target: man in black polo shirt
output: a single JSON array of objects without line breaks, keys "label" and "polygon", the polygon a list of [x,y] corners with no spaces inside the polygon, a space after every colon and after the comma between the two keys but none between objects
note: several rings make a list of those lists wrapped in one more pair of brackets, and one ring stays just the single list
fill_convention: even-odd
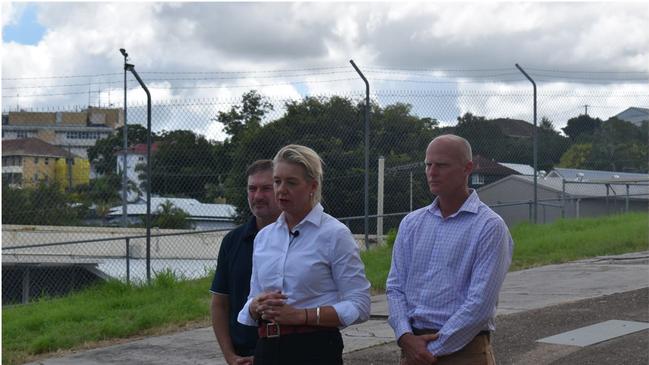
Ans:
[{"label": "man in black polo shirt", "polygon": [[257,328],[243,325],[237,322],[237,315],[245,303],[250,289],[250,281],[252,266],[253,242],[258,231],[265,226],[275,221],[281,212],[275,201],[273,187],[273,172],[271,160],[258,160],[247,168],[247,197],[249,206],[253,216],[244,224],[231,231],[224,237],[219,251],[216,272],[210,290],[212,294],[211,312],[213,329],[225,359],[229,365],[241,365],[252,364],[254,351],[257,340]]}]

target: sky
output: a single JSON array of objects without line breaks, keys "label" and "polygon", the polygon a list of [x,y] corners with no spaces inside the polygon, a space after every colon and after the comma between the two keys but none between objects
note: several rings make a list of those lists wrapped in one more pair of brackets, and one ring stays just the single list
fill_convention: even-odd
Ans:
[{"label": "sky", "polygon": [[[125,48],[131,62],[150,88],[154,105],[189,100],[208,100],[224,110],[240,100],[241,94],[253,88],[276,100],[297,99],[310,95],[346,95],[363,98],[364,85],[348,61],[352,58],[370,81],[373,99],[383,105],[400,100],[396,95],[451,93],[444,111],[437,105],[415,102],[413,113],[449,121],[467,111],[490,117],[501,116],[531,120],[531,105],[521,103],[521,95],[531,95],[531,85],[514,65],[519,64],[536,80],[540,93],[572,96],[541,100],[538,107],[559,126],[590,104],[589,114],[606,119],[630,106],[649,107],[649,4],[639,2],[464,2],[460,3],[440,2],[283,2],[176,3],[168,2],[2,2],[2,110],[61,108],[80,105],[120,106],[123,101],[123,58],[118,49]],[[194,128],[214,139],[224,138],[219,125],[207,118]],[[145,95],[131,77],[128,96],[129,103],[144,103]],[[173,119],[167,118],[158,127],[175,128]]]}]

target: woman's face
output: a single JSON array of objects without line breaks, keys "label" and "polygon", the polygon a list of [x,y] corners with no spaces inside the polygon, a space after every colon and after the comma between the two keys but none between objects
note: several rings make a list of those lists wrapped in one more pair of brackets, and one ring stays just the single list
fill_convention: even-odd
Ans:
[{"label": "woman's face", "polygon": [[300,217],[307,214],[312,209],[311,201],[311,197],[315,192],[317,188],[317,181],[313,180],[307,180],[305,176],[305,170],[301,165],[285,162],[279,162],[274,165],[273,175],[275,198],[281,210],[292,216]]}]

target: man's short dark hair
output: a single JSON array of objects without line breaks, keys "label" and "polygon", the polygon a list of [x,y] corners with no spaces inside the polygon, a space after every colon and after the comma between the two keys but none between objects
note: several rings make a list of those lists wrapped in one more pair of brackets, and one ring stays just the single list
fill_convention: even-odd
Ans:
[{"label": "man's short dark hair", "polygon": [[248,177],[255,174],[260,172],[271,171],[273,170],[273,161],[269,159],[264,159],[262,160],[258,160],[249,165],[246,171],[246,177]]}]

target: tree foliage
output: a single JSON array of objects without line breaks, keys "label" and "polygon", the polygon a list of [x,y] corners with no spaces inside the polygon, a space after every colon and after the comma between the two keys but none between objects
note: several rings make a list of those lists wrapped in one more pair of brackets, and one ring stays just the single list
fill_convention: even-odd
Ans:
[{"label": "tree foliage", "polygon": [[588,141],[589,138],[593,136],[595,132],[601,128],[602,124],[602,120],[598,118],[592,118],[587,115],[579,115],[578,117],[572,118],[567,121],[566,127],[562,128],[562,131],[569,137],[572,142],[583,141]]},{"label": "tree foliage", "polygon": [[189,214],[180,208],[176,207],[171,201],[167,200],[159,205],[159,209],[153,216],[152,227],[157,227],[163,229],[188,229],[192,228],[191,222],[188,220]]},{"label": "tree foliage", "polygon": [[2,191],[2,218],[3,224],[44,225],[64,226],[75,225],[80,224],[82,219],[87,215],[88,209],[87,205],[73,200],[70,195],[65,193],[54,183],[47,183],[43,182],[34,187],[15,188],[3,183]]},{"label": "tree foliage", "polygon": [[639,127],[629,122],[611,118],[602,124],[593,134],[588,136],[589,142],[573,145],[561,159],[561,166],[586,169],[628,172],[647,172],[648,148],[646,123]]},{"label": "tree foliage", "polygon": [[[88,158],[94,167],[95,171],[99,174],[108,174],[116,172],[117,159],[114,153],[123,149],[123,127],[117,128],[115,134],[103,139],[98,139],[94,146],[88,148]],[[127,126],[128,140],[128,145],[131,146],[141,143],[146,143],[147,129],[140,125],[135,124]]]}]

